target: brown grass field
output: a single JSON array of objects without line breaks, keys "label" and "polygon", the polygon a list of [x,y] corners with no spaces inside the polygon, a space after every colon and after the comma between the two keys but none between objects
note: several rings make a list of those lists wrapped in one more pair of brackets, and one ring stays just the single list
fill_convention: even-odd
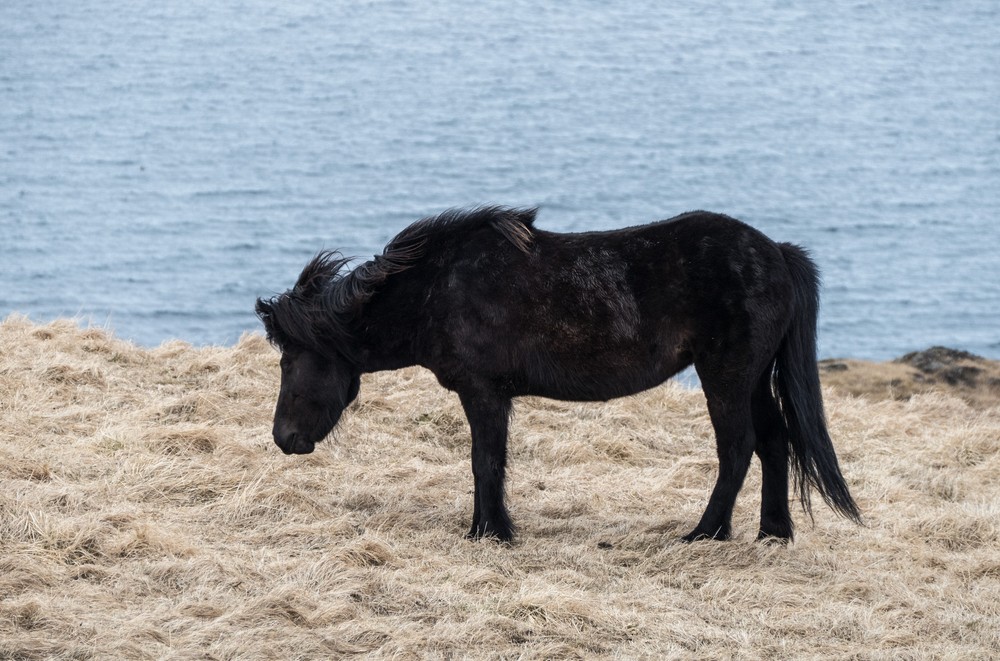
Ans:
[{"label": "brown grass field", "polygon": [[176,341],[146,350],[67,320],[39,326],[15,315],[0,325],[0,659],[324,659],[358,655],[377,658],[977,659],[1000,658],[1000,396],[971,399],[939,388],[905,393],[895,373],[865,395],[827,384],[826,407],[843,470],[867,521],[863,528],[839,519],[818,500],[814,520],[796,510],[797,540],[789,546],[755,543],[760,473],[755,464],[737,504],[733,541],[684,544],[677,539],[697,522],[715,477],[714,442],[701,393],[670,385],[602,405],[519,400],[512,429],[509,504],[521,533],[513,546],[464,540],[472,506],[468,430],[457,399],[420,368],[368,376],[336,435],[307,457],[285,457],[270,441],[271,414],[278,386],[277,355],[258,334],[245,336],[235,347],[197,349]]}]

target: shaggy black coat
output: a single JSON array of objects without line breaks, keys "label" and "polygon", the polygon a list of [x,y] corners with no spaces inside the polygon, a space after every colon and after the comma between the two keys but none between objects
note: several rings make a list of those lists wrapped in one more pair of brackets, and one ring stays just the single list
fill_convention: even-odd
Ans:
[{"label": "shaggy black coat", "polygon": [[391,241],[382,254],[350,271],[337,253],[322,253],[306,267],[292,290],[256,305],[271,340],[282,352],[282,379],[274,425],[275,442],[287,453],[307,453],[334,428],[343,410],[357,394],[361,373],[420,365],[432,371],[443,386],[458,393],[471,427],[475,494],[470,536],[510,540],[515,530],[504,503],[508,421],[513,397],[529,395],[580,401],[607,400],[652,388],[693,363],[701,380],[717,442],[720,472],[702,519],[684,539],[729,538],[732,509],[754,453],[761,459],[763,480],[759,536],[791,540],[793,529],[788,503],[789,464],[793,470],[804,509],[810,511],[810,485],[838,512],[858,522],[859,512],[842,477],[825,422],[816,360],[817,270],[803,249],[788,243],[776,243],[748,225],[724,215],[698,211],[643,226],[603,232],[560,234],[534,228],[535,210],[485,206],[467,211],[454,210],[414,223]]}]

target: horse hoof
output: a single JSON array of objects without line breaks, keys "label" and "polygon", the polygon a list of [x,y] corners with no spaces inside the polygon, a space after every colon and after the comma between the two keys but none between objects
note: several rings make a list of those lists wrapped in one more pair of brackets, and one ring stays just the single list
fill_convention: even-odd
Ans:
[{"label": "horse hoof", "polygon": [[474,525],[466,535],[465,538],[473,541],[482,540],[489,540],[503,544],[509,544],[513,539],[513,533],[510,531],[498,531],[488,527],[484,528],[480,526]]},{"label": "horse hoof", "polygon": [[757,536],[757,541],[768,545],[788,545],[792,540],[792,535],[777,534],[767,533],[763,531],[760,531]]},{"label": "horse hoof", "polygon": [[681,542],[688,543],[706,540],[725,541],[730,538],[730,534],[728,531],[718,530],[713,534],[696,529],[681,538]]}]

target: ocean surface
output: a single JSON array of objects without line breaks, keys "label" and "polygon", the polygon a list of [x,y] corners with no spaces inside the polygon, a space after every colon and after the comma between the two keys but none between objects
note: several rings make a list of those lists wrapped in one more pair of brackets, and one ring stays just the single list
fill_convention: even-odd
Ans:
[{"label": "ocean surface", "polygon": [[71,315],[147,346],[177,337],[195,344],[229,344],[258,327],[253,300],[286,290],[312,255],[327,247],[367,259],[411,221],[452,207],[491,203],[540,206],[539,226],[556,232],[610,229],[706,208],[739,217],[778,240],[808,245],[824,273],[820,355],[883,359],[939,343],[1000,359],[1000,4],[996,0],[815,3],[782,1],[613,3],[573,0],[545,5],[521,0],[429,3],[397,0],[361,2],[6,0],[0,6],[0,318],[17,311],[40,322]]}]

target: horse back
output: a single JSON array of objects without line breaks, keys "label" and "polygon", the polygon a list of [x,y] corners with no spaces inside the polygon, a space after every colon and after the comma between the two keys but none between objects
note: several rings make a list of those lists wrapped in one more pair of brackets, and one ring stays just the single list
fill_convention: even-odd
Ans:
[{"label": "horse back", "polygon": [[779,248],[761,233],[736,220],[717,214],[694,212],[667,221],[606,232],[564,234],[533,230],[531,243],[525,250],[486,227],[439,252],[432,261],[438,266],[428,274],[421,342],[424,364],[435,372],[446,386],[471,379],[500,385],[511,396],[528,394],[575,400],[602,400],[637,392],[659,384],[691,363],[699,351],[716,351],[711,344],[751,337],[755,326],[780,326],[788,277]]}]

